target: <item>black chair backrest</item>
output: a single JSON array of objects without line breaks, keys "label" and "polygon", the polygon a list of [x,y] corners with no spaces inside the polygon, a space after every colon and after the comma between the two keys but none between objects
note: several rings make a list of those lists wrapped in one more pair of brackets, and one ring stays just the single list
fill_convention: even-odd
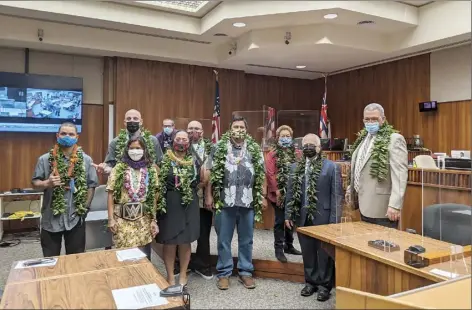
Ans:
[{"label": "black chair backrest", "polygon": [[423,211],[424,231],[424,235],[431,238],[463,246],[472,244],[472,207],[466,205],[450,203],[443,204],[436,204],[425,207]]}]

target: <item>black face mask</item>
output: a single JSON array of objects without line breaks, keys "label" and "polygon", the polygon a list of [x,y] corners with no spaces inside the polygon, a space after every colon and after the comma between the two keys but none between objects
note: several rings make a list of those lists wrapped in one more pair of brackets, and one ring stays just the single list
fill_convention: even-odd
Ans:
[{"label": "black face mask", "polygon": [[311,158],[315,156],[317,154],[316,147],[315,145],[306,145],[304,146],[303,147],[303,153],[305,157]]},{"label": "black face mask", "polygon": [[131,121],[126,123],[127,127],[127,131],[132,134],[133,134],[139,130],[140,128],[140,124],[139,122],[135,122]]}]

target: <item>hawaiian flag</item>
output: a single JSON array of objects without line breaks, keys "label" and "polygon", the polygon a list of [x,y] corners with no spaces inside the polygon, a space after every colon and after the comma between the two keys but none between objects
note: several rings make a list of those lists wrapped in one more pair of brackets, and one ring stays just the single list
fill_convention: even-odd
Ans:
[{"label": "hawaiian flag", "polygon": [[215,94],[214,109],[212,119],[212,142],[213,144],[217,143],[221,134],[220,133],[220,100],[219,91],[218,72],[214,70],[216,77],[216,83]]},{"label": "hawaiian flag", "polygon": [[331,139],[331,134],[330,125],[328,117],[328,107],[326,102],[327,92],[327,76],[325,76],[325,89],[321,108],[320,119],[319,135],[321,139]]},{"label": "hawaiian flag", "polygon": [[275,109],[271,107],[268,107],[266,122],[265,135],[266,141],[269,141],[269,139],[274,138],[275,138],[276,133],[275,124]]}]

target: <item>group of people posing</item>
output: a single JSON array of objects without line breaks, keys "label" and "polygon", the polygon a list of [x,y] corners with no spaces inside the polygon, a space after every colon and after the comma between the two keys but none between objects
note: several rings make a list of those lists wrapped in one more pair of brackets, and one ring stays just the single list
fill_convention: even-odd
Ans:
[{"label": "group of people posing", "polygon": [[[162,132],[155,136],[145,129],[140,112],[132,109],[125,114],[124,128],[111,142],[104,163],[94,164],[78,145],[78,132],[73,123],[62,124],[57,135],[57,142],[50,151],[39,158],[33,177],[33,186],[45,192],[42,211],[41,244],[44,256],[59,256],[63,237],[67,255],[85,251],[85,221],[98,181],[97,173],[108,176],[108,226],[113,235],[114,246],[118,248],[140,247],[150,260],[152,240],[163,245],[163,256],[169,284],[174,286],[178,274],[178,283],[185,286],[187,282],[187,271],[192,270],[207,279],[213,278],[210,262],[210,232],[213,223],[217,236],[217,287],[222,290],[229,289],[233,266],[231,243],[236,228],[238,239],[238,280],[248,289],[255,288],[252,259],[254,223],[262,219],[262,211],[270,204],[275,210],[274,241],[275,255],[280,262],[287,262],[286,254],[303,255],[306,284],[300,294],[310,296],[318,291],[317,300],[328,300],[334,283],[334,261],[322,248],[318,240],[299,234],[301,252],[293,247],[293,228],[339,222],[344,197],[340,170],[335,163],[324,158],[319,137],[313,133],[303,137],[301,150],[294,148],[292,128],[282,125],[276,131],[277,144],[264,155],[259,145],[248,133],[248,124],[243,117],[233,117],[230,128],[215,145],[203,137],[202,123],[191,121],[185,130],[176,130],[172,119],[164,120]],[[402,177],[401,171],[393,169],[389,163],[370,163],[369,152],[376,152],[379,141],[387,145],[380,150],[390,152],[394,149],[398,154],[398,141],[405,140],[386,123],[381,105],[370,104],[364,112],[365,127],[354,144],[356,150],[353,157],[357,159],[346,198],[360,208],[363,220],[393,227],[398,220],[402,201],[402,188],[390,180],[390,176]],[[385,206],[374,206],[375,212],[369,209],[371,202],[364,194],[362,183],[369,183],[369,176],[392,193]],[[372,171],[359,175],[359,165],[378,168],[379,164],[388,171],[381,170],[375,178]],[[197,252],[191,256],[191,244],[197,240]],[[395,164],[403,160],[396,157]]]}]

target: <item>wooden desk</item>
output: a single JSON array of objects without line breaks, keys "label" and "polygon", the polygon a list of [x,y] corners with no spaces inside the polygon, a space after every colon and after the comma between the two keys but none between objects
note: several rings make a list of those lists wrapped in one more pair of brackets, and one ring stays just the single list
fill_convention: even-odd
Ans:
[{"label": "wooden desk", "polygon": [[[448,250],[450,245],[448,243],[400,231],[362,222],[354,222],[350,223],[325,225],[297,228],[299,232],[320,240],[334,248],[336,267],[336,285],[353,289],[386,296],[447,280],[447,278],[429,272],[435,268],[453,272],[462,275],[470,274],[471,266],[471,258],[466,258],[467,268],[459,261],[437,264],[421,269],[410,267],[403,262],[403,250],[412,245],[423,245],[428,251]],[[377,239],[386,239],[394,242],[400,246],[400,251],[388,253],[368,246],[367,241]]]},{"label": "wooden desk", "polygon": [[128,261],[120,262],[116,257],[116,250],[108,250],[106,251],[97,251],[78,254],[58,256],[58,260],[55,266],[47,267],[28,268],[20,269],[14,269],[18,262],[14,262],[7,281],[7,284],[11,284],[43,279],[54,278],[61,276],[66,276],[70,275],[116,268],[132,265],[143,264],[148,263],[148,260],[145,258],[138,261]]},{"label": "wooden desk", "polygon": [[336,309],[471,309],[471,277],[467,276],[462,278],[443,282],[417,289],[386,297],[341,287],[336,287]]},{"label": "wooden desk", "polygon": [[[74,255],[60,256],[55,267],[12,269],[6,285],[0,305],[0,309],[115,309],[116,307],[111,290],[155,283],[162,289],[168,286],[167,282],[146,258],[135,262],[117,262],[115,251],[98,251]],[[161,309],[184,308],[182,298],[167,298],[169,303],[157,308]]]}]

